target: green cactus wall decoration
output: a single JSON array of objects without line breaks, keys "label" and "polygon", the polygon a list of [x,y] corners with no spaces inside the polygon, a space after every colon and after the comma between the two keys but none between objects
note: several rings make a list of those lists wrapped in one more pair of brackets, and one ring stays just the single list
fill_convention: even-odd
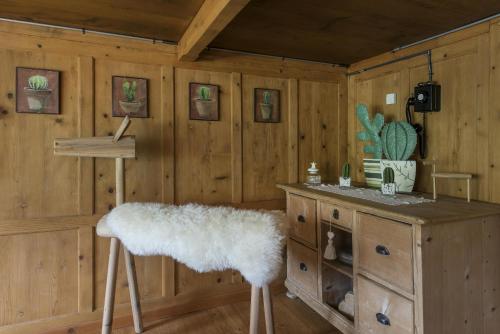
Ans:
[{"label": "green cactus wall decoration", "polygon": [[263,103],[266,104],[271,104],[271,93],[268,91],[264,91],[263,94]]},{"label": "green cactus wall decoration", "polygon": [[386,167],[383,172],[383,183],[386,184],[390,183],[394,183],[395,178],[395,174],[393,168],[390,167]]},{"label": "green cactus wall decoration", "polygon": [[210,100],[210,89],[208,87],[202,86],[199,90],[199,96],[200,100]]},{"label": "green cactus wall decoration", "polygon": [[136,95],[137,84],[134,80],[131,84],[129,81],[124,81],[122,85],[123,92],[127,102],[131,102],[135,101]]},{"label": "green cactus wall decoration", "polygon": [[369,118],[367,106],[363,104],[358,104],[356,108],[356,114],[359,121],[364,126],[365,130],[357,133],[358,140],[363,141],[370,141],[372,145],[366,144],[364,147],[364,152],[369,154],[373,154],[374,159],[382,159],[382,144],[381,139],[379,134],[384,124],[384,116],[379,113],[376,114],[372,121]]},{"label": "green cactus wall decoration", "polygon": [[45,76],[39,75],[33,75],[35,76],[31,76],[28,80],[28,86],[30,89],[37,90],[47,90],[49,85],[48,80]]},{"label": "green cactus wall decoration", "polygon": [[417,143],[417,135],[412,125],[404,121],[400,121],[398,122],[393,122],[386,124],[382,130],[382,136],[381,134],[384,154],[388,160],[408,160],[414,151]]},{"label": "green cactus wall decoration", "polygon": [[342,168],[342,177],[345,178],[349,178],[350,176],[350,165],[349,163],[345,163]]}]

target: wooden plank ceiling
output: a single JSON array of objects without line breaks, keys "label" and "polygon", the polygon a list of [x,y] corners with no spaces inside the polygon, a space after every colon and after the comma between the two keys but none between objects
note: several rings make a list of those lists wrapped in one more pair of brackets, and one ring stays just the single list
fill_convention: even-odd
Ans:
[{"label": "wooden plank ceiling", "polygon": [[[472,22],[500,12],[500,0],[375,0],[252,0],[208,46],[233,50],[341,64],[349,64]],[[85,0],[3,0],[0,12],[0,17],[73,27],[178,42],[205,0]]]}]

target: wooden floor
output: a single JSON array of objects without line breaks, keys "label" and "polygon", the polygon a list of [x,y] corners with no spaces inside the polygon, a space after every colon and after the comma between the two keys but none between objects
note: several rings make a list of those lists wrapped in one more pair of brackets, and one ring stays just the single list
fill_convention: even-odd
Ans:
[{"label": "wooden floor", "polygon": [[[229,334],[248,333],[249,315],[249,301],[220,307],[205,311],[193,313],[173,319],[161,320],[151,324],[145,324],[145,333],[152,334],[164,334],[175,333],[192,334],[196,333],[213,334]],[[328,334],[341,334],[336,329],[320,316],[298,299],[291,300],[282,294],[275,297],[273,301],[274,305],[274,310],[276,334]],[[112,334],[135,334],[133,327],[114,330]],[[264,316],[261,312],[260,319],[260,326],[259,333],[265,333],[264,320]]]}]

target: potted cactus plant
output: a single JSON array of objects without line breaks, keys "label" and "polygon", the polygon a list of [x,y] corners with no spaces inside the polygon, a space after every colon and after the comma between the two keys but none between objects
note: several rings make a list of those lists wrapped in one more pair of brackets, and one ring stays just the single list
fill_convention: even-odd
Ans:
[{"label": "potted cactus plant", "polygon": [[260,109],[263,121],[264,120],[270,120],[272,116],[273,108],[271,92],[267,91],[263,91],[263,101],[260,105]]},{"label": "potted cactus plant", "polygon": [[383,151],[386,158],[380,162],[383,171],[388,168],[393,168],[396,188],[396,192],[411,192],[415,183],[416,169],[416,160],[408,160],[414,152],[417,142],[417,134],[413,127],[408,122],[402,121],[387,123],[382,130],[381,138]]},{"label": "potted cactus plant", "polygon": [[390,167],[388,167],[384,169],[383,174],[383,180],[381,186],[381,190],[382,194],[387,195],[395,195],[396,190],[395,179],[395,175],[394,170]]},{"label": "potted cactus plant", "polygon": [[138,113],[140,109],[143,105],[143,102],[136,99],[137,85],[136,80],[131,82],[127,80],[123,82],[122,87],[124,97],[123,100],[120,100],[119,103],[120,106],[125,113],[128,114]]},{"label": "potted cactus plant", "polygon": [[365,129],[365,130],[357,133],[358,140],[371,143],[364,146],[364,153],[371,154],[373,158],[367,158],[363,159],[365,179],[368,186],[376,188],[380,187],[382,176],[380,161],[382,158],[382,142],[380,136],[380,131],[382,130],[384,123],[384,116],[378,112],[372,120],[369,118],[367,106],[363,104],[358,104],[356,108],[356,114],[358,119]]},{"label": "potted cactus plant", "polygon": [[49,101],[49,98],[52,93],[52,90],[48,88],[49,84],[47,77],[40,75],[34,75],[28,78],[28,86],[24,88],[27,97],[28,103],[28,107],[31,111],[36,112],[42,112],[46,108]]},{"label": "potted cactus plant", "polygon": [[214,101],[211,97],[210,93],[210,89],[209,87],[201,86],[198,92],[198,96],[195,100],[196,109],[198,113],[201,117],[207,117],[210,113],[212,109],[212,105]]},{"label": "potted cactus plant", "polygon": [[351,185],[350,171],[350,167],[349,163],[345,163],[342,168],[342,174],[339,178],[339,186],[342,187],[350,187]]}]

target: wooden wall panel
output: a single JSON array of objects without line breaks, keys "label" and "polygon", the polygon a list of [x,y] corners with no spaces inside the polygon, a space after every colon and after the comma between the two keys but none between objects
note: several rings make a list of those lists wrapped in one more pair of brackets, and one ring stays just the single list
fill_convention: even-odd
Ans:
[{"label": "wooden wall panel", "polygon": [[77,230],[62,231],[5,236],[0,236],[0,245],[2,252],[0,259],[0,283],[0,322],[0,326],[74,313],[78,312],[78,237]]},{"label": "wooden wall panel", "polygon": [[339,175],[339,164],[344,163],[338,159],[338,148],[340,144],[339,135],[340,135],[339,116],[339,84],[335,83],[316,82],[308,81],[299,81],[299,134],[299,179],[302,183],[305,180],[310,161],[317,161],[323,180],[336,181]]},{"label": "wooden wall panel", "polygon": [[[175,74],[176,90],[175,126],[176,162],[176,175],[175,198],[178,203],[192,202],[217,203],[232,202],[231,137],[231,74],[225,73],[177,69]],[[189,120],[189,82],[213,84],[219,86],[219,121]]]},{"label": "wooden wall panel", "polygon": [[[491,127],[488,123],[488,108],[489,76],[489,34],[485,34],[434,49],[432,54],[434,78],[442,87],[441,112],[428,114],[427,122],[428,158],[438,159],[438,170],[443,171],[469,172],[476,175],[472,185],[472,198],[490,201],[489,191],[490,186],[489,177],[490,170],[489,155],[489,135]],[[364,178],[363,173],[362,160],[364,156],[362,144],[355,137],[357,131],[362,129],[355,116],[355,106],[358,102],[367,104],[372,115],[376,112],[383,113],[387,121],[396,120],[405,120],[405,103],[417,83],[428,80],[427,64],[426,57],[422,56],[349,77],[351,84],[349,114],[349,158],[355,167],[354,177],[361,182]],[[438,193],[461,197],[466,193],[465,183],[454,180],[439,180],[438,185]],[[416,190],[429,192],[433,190],[430,175],[430,168],[418,164]],[[397,93],[397,103],[393,105],[385,105],[385,96],[389,93]],[[422,124],[422,114],[414,114],[417,121]],[[417,152],[415,158],[420,159]]]},{"label": "wooden wall panel", "polygon": [[[0,218],[4,219],[65,216],[78,214],[79,198],[77,192],[79,179],[76,171],[78,167],[78,159],[65,159],[53,157],[51,145],[45,145],[57,137],[78,136],[78,120],[81,116],[75,111],[77,72],[77,58],[38,52],[20,52],[9,50],[0,50],[0,70],[2,74],[0,104],[6,111],[0,115],[0,144],[2,155],[0,162],[0,187],[4,190],[0,204]],[[61,96],[60,107],[63,113],[58,115],[16,114],[16,70],[17,66],[24,67],[57,69],[62,71],[61,88],[66,93]]]},{"label": "wooden wall panel", "polygon": [[[126,161],[125,201],[181,203],[192,201],[211,204],[230,203],[245,207],[275,209],[284,207],[283,193],[274,187],[277,182],[298,181],[300,148],[305,160],[319,142],[326,144],[331,159],[338,159],[330,152],[341,151],[338,137],[328,137],[322,130],[310,136],[308,132],[318,128],[317,123],[334,121],[340,104],[336,96],[326,96],[346,89],[345,70],[325,65],[208,51],[200,62],[180,64],[175,60],[175,47],[113,37],[89,34],[0,22],[0,35],[3,43],[0,50],[0,144],[3,154],[0,164],[0,187],[5,191],[0,206],[0,244],[5,251],[0,258],[1,271],[0,306],[0,333],[27,333],[53,330],[59,327],[76,329],[79,323],[99,322],[103,303],[109,241],[96,236],[94,227],[99,218],[115,206],[114,162],[106,159],[55,157],[52,152],[54,137],[99,136],[113,134],[122,119],[111,116],[111,84],[113,75],[147,78],[149,82],[149,119],[134,118],[128,133],[137,136],[137,158]],[[240,295],[245,290],[240,273],[231,271],[202,274],[194,272],[169,258],[142,257],[136,259],[139,289],[145,312],[164,316],[190,308],[180,307],[204,294],[205,301]],[[15,113],[15,66],[48,68],[61,70],[61,115],[31,115]],[[188,82],[205,82],[220,85],[220,122],[192,121],[188,119]],[[278,88],[281,92],[281,122],[277,124],[253,123],[253,91],[255,87]],[[121,251],[116,299],[117,314],[124,316],[130,311],[124,263]],[[320,113],[301,128],[309,109],[306,103],[313,103]],[[307,99],[300,105],[301,80],[306,80]],[[311,142],[301,148],[298,137],[299,127]],[[316,86],[325,88],[319,95],[314,91]]]},{"label": "wooden wall panel", "polygon": [[[289,154],[288,139],[289,106],[288,81],[284,79],[263,77],[252,75],[243,75],[242,83],[243,127],[243,198],[245,202],[279,199],[284,198],[284,193],[275,187],[276,183],[286,183],[288,179],[289,168],[295,168],[288,165]],[[260,123],[254,122],[254,88],[280,89],[281,123]]]}]

